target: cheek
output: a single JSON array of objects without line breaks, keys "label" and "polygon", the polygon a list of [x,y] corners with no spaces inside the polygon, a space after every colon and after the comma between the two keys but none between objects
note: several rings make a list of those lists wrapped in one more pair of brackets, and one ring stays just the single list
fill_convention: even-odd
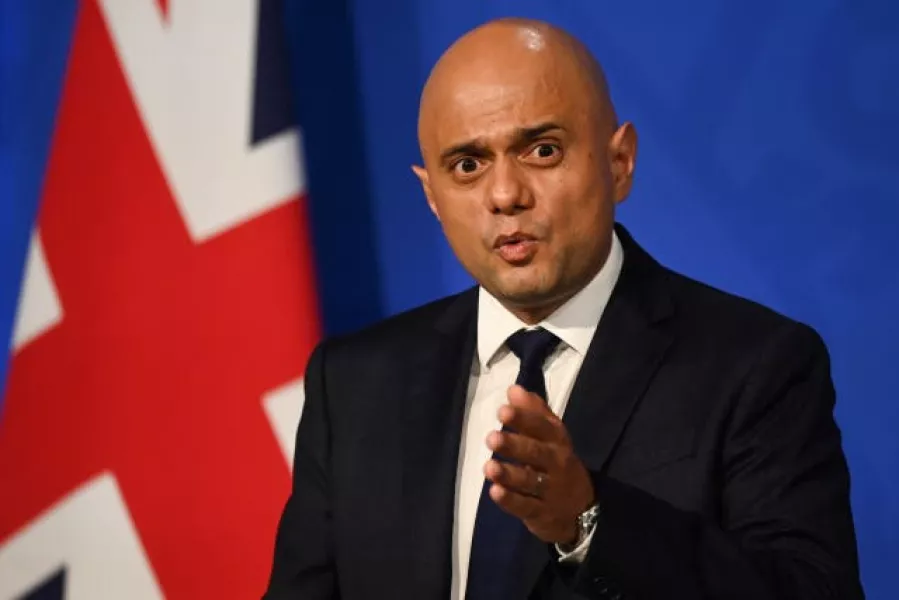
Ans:
[{"label": "cheek", "polygon": [[469,195],[455,193],[457,194],[445,194],[441,196],[438,206],[442,219],[447,226],[455,230],[464,229],[468,226],[472,226],[476,219],[476,214],[473,209],[475,204],[473,200]]},{"label": "cheek", "polygon": [[482,244],[483,217],[479,202],[470,194],[460,194],[442,194],[437,203],[445,235],[453,248],[459,253],[471,254],[478,251]]},{"label": "cheek", "polygon": [[601,245],[604,234],[609,227],[613,216],[611,202],[605,200],[602,182],[598,176],[572,186],[570,177],[567,181],[568,185],[560,185],[551,192],[545,203],[547,218],[552,230],[554,245],[561,247],[575,247],[582,250],[594,245]]}]

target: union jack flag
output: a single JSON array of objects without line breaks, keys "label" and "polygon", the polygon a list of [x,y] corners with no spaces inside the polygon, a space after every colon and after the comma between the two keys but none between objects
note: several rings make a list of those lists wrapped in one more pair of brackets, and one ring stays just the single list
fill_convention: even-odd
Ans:
[{"label": "union jack flag", "polygon": [[302,372],[320,331],[305,204],[300,135],[291,118],[280,6],[275,0],[81,0],[43,186],[23,281],[0,429],[0,599],[50,597],[74,599],[257,598],[265,588],[277,520],[289,490],[294,431],[302,406]]}]

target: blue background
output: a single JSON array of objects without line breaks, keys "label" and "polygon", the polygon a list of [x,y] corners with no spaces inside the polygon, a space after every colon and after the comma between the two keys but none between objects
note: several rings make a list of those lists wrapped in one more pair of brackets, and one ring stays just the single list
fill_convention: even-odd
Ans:
[{"label": "blue background", "polygon": [[[714,0],[599,2],[594,0],[316,1],[284,0],[298,118],[304,129],[314,238],[326,330],[331,333],[347,331],[469,285],[430,214],[409,166],[419,160],[415,131],[418,94],[429,68],[453,38],[493,16],[518,15],[548,19],[582,38],[605,64],[620,117],[634,122],[641,137],[635,190],[619,216],[649,251],[667,265],[719,287],[759,301],[818,328],[831,349],[838,399],[837,411],[852,472],[854,508],[867,597],[884,600],[899,597],[894,571],[899,562],[899,370],[893,363],[899,356],[899,268],[899,3],[888,0],[760,0],[736,3]],[[0,334],[9,340],[29,233],[37,205],[76,8],[74,0],[0,0]],[[0,360],[0,383],[7,366]]]}]

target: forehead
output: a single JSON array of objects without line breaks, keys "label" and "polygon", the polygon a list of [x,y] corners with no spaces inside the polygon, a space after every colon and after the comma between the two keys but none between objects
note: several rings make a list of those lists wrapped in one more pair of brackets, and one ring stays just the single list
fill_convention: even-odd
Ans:
[{"label": "forehead", "polygon": [[498,142],[519,128],[531,126],[551,119],[564,127],[577,128],[588,115],[588,94],[581,75],[570,65],[562,65],[535,58],[532,63],[505,69],[471,68],[450,77],[436,90],[434,101],[426,125],[431,131],[431,144],[434,150],[466,140],[483,139],[487,142]]}]

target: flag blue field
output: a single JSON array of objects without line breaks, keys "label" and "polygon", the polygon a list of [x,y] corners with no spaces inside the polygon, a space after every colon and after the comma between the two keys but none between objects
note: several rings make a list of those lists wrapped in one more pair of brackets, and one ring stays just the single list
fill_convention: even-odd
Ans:
[{"label": "flag blue field", "polygon": [[[1,0],[0,5],[0,91],[0,167],[0,339],[10,341],[26,253],[41,191],[60,90],[66,65],[77,4],[76,0],[32,0],[26,3],[9,0]],[[0,390],[5,380],[7,362],[3,359],[0,363]],[[0,412],[4,395],[0,394]]]},{"label": "flag blue field", "polygon": [[[551,20],[584,39],[606,67],[620,117],[633,121],[640,135],[636,185],[620,216],[639,241],[664,264],[711,284],[764,303],[817,328],[830,348],[838,397],[837,413],[852,473],[852,494],[864,583],[869,599],[886,600],[899,597],[894,569],[899,562],[899,370],[892,363],[899,354],[899,174],[899,4],[886,0],[762,0],[752,3],[646,0],[612,3],[545,0],[461,0],[451,3],[398,0],[390,2],[285,0],[284,5],[298,118],[303,130],[320,296],[326,332],[339,333],[464,287],[470,283],[443,240],[408,166],[419,160],[414,131],[419,90],[434,59],[463,31],[489,18],[512,14]],[[75,0],[0,0],[0,281],[0,335],[10,340],[29,238],[42,185],[76,11]]]}]

